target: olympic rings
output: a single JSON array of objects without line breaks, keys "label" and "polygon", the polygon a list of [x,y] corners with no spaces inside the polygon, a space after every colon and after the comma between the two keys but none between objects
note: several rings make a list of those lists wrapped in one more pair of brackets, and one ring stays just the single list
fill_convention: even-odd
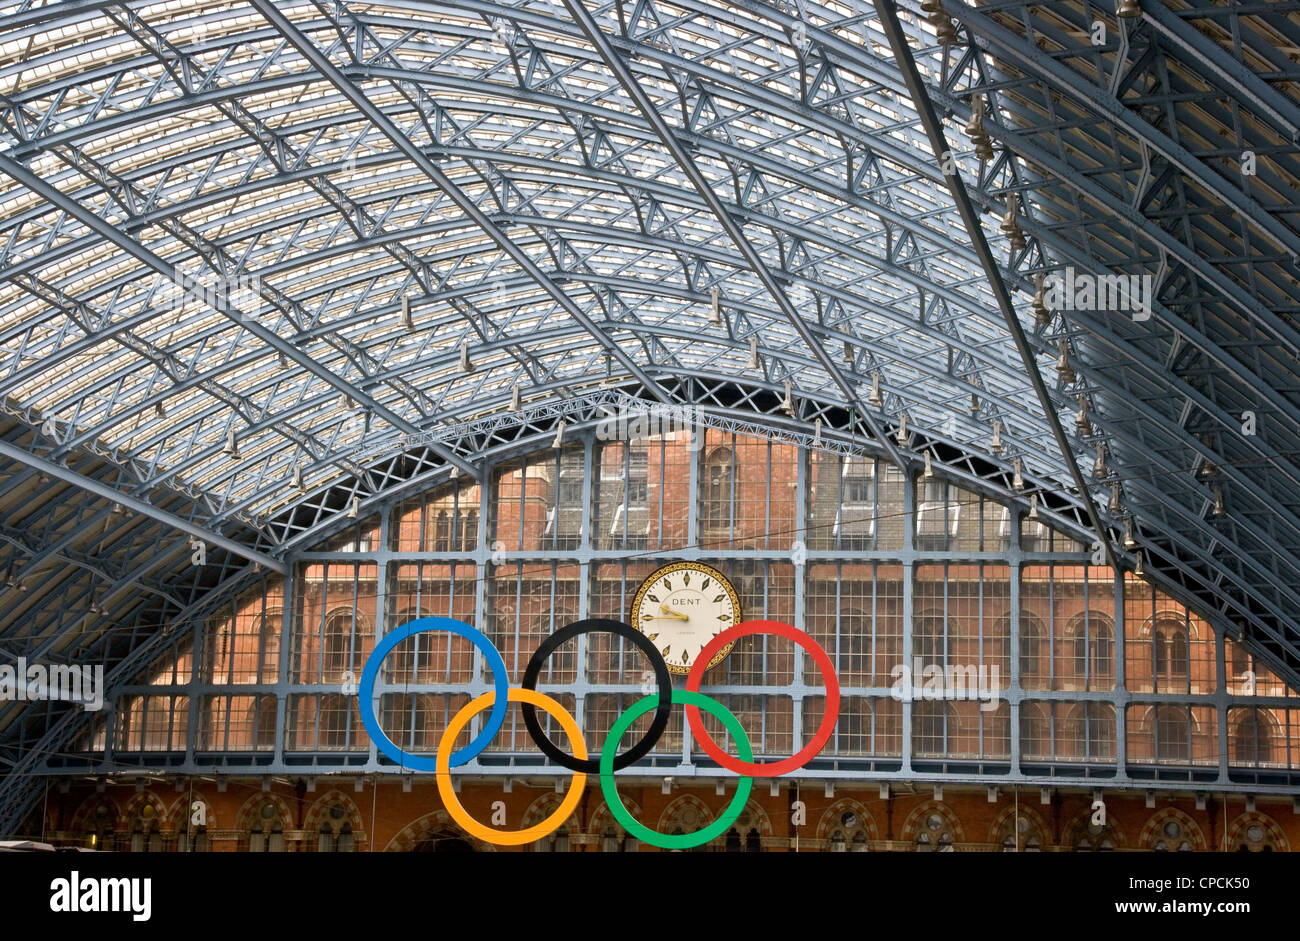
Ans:
[{"label": "olympic rings", "polygon": [[[627,811],[618,793],[613,770],[613,754],[617,743],[634,721],[655,705],[659,696],[646,697],[633,704],[616,720],[607,737],[600,757],[600,783],[609,811],[628,832],[644,842],[665,849],[687,849],[704,844],[726,832],[744,810],[752,789],[753,778],[741,776],[735,795],[722,815],[711,824],[693,833],[677,835],[664,834],[644,826]],[[721,703],[696,691],[676,691],[673,698],[688,704],[688,708],[702,708],[722,721],[746,760],[752,759],[752,746],[738,718]]]},{"label": "olympic rings", "polygon": [[508,676],[503,658],[487,636],[465,622],[447,617],[425,617],[410,621],[383,637],[367,660],[358,689],[360,712],[365,729],[380,751],[403,766],[420,771],[437,771],[437,763],[434,758],[410,753],[392,743],[380,726],[374,710],[374,685],[384,658],[401,642],[414,634],[432,631],[447,631],[468,639],[484,654],[494,679],[495,701],[487,722],[478,735],[468,745],[448,757],[450,766],[458,766],[473,760],[487,747],[504,723],[507,707]]},{"label": "olympic rings", "polygon": [[[666,849],[686,849],[706,843],[727,831],[742,813],[751,792],[753,776],[775,777],[806,765],[827,743],[839,715],[840,687],[831,660],[814,639],[791,625],[773,621],[746,621],[715,636],[696,657],[684,690],[673,691],[665,658],[646,636],[624,622],[590,618],[564,626],[544,641],[528,662],[521,688],[510,689],[504,660],[486,635],[461,620],[445,617],[426,617],[410,621],[383,637],[366,661],[358,691],[362,723],[380,752],[411,770],[433,772],[446,810],[461,828],[474,837],[498,845],[520,845],[538,840],[559,828],[577,808],[589,774],[598,773],[608,809],[624,828],[647,844]],[[768,764],[754,762],[751,742],[738,718],[719,702],[699,691],[710,660],[726,645],[754,633],[770,633],[791,639],[811,653],[826,681],[826,711],[814,738],[793,757]],[[493,691],[477,697],[454,716],[441,737],[434,757],[413,754],[396,746],[382,730],[375,712],[375,682],[384,659],[402,640],[427,631],[447,631],[470,640],[482,652],[493,677]],[[627,810],[618,794],[614,773],[640,760],[656,745],[668,723],[671,705],[683,703],[692,732],[706,753],[722,767],[741,775],[734,797],[718,820],[692,834],[663,834],[640,823]],[[498,830],[474,820],[458,801],[449,771],[479,756],[503,726],[509,702],[520,704],[530,736],[548,758],[576,773],[559,806],[542,822],[521,830]],[[615,634],[632,642],[651,660],[659,691],[636,701],[618,717],[605,740],[598,761],[590,759],[578,722],[559,702],[535,689],[542,666],[561,644],[576,635],[595,631]],[[716,745],[701,723],[700,708],[719,719],[735,741],[740,758],[734,759]],[[545,734],[535,716],[539,706],[556,719],[570,741],[574,755],[561,751]],[[617,753],[618,744],[635,721],[653,708],[656,714],[645,736],[624,753]],[[490,704],[491,712],[481,731],[469,744],[454,753],[451,748],[461,731]]]},{"label": "olympic rings", "polygon": [[[561,644],[579,634],[593,632],[611,633],[624,638],[639,648],[650,661],[655,673],[659,694],[659,703],[650,727],[640,741],[613,760],[613,770],[620,770],[643,758],[659,740],[669,721],[672,703],[671,675],[663,657],[646,635],[626,623],[607,619],[585,619],[570,624],[558,630],[544,641],[529,661],[521,685],[523,689],[534,690],[542,665]],[[600,764],[597,760],[579,761],[554,746],[538,723],[534,706],[526,700],[521,709],[525,724],[534,741],[547,757],[570,770],[592,774],[601,773]]]},{"label": "olympic rings", "polygon": [[[554,812],[538,824],[522,830],[510,831],[497,830],[484,826],[466,812],[456,796],[449,772],[448,750],[456,737],[472,717],[496,701],[494,693],[486,693],[467,704],[451,719],[439,742],[437,752],[437,786],[447,812],[466,832],[480,839],[499,845],[520,845],[533,842],[548,835],[564,823],[577,807],[586,784],[586,774],[576,773],[563,800]],[[508,701],[522,703],[532,707],[540,706],[558,720],[582,760],[587,754],[581,730],[573,716],[551,697],[530,689],[509,689]]]},{"label": "olympic rings", "polygon": [[828,655],[812,637],[791,625],[776,621],[750,620],[717,634],[695,658],[695,665],[687,676],[686,691],[698,692],[706,667],[702,668],[725,645],[746,636],[763,633],[786,637],[807,650],[816,662],[826,682],[826,701],[823,719],[814,737],[802,750],[785,760],[771,763],[755,763],[748,759],[737,761],[716,745],[704,727],[697,707],[687,703],[686,712],[692,733],[707,755],[723,767],[744,776],[780,776],[802,767],[818,754],[829,739],[839,715],[840,691],[837,675]]}]

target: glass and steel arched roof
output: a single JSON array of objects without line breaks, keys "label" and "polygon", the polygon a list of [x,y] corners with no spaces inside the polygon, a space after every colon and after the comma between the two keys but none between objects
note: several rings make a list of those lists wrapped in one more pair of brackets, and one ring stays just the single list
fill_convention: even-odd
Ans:
[{"label": "glass and steel arched roof", "polygon": [[[1,644],[7,652],[71,656],[99,644],[120,660],[150,631],[248,567],[280,568],[286,555],[413,482],[474,471],[485,450],[591,420],[611,395],[682,404],[868,445],[911,467],[924,460],[1027,502],[1086,538],[1094,512],[1114,556],[1191,597],[1295,682],[1300,676],[1300,494],[1297,350],[1300,5],[1141,4],[1141,17],[1115,17],[1113,5],[943,2],[876,4],[627,0],[620,2],[60,2],[0,3],[0,390],[5,396]],[[1081,275],[1151,275],[1152,312],[1032,309],[1037,278],[1069,268]],[[1024,358],[944,175],[961,176],[1028,342]],[[916,102],[886,29],[896,14],[927,99]],[[920,118],[936,112],[952,151],[940,160]],[[969,129],[976,100],[993,155],[980,152]],[[209,545],[213,566],[191,566],[192,539]],[[1036,394],[1032,370],[1044,376],[1048,409]]]}]

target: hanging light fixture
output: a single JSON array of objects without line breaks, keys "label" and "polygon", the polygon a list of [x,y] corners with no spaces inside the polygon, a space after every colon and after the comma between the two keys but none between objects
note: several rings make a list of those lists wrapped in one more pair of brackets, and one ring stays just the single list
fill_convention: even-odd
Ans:
[{"label": "hanging light fixture", "polygon": [[414,329],[414,326],[409,296],[403,295],[401,299],[401,321],[403,328],[409,331]]},{"label": "hanging light fixture", "polygon": [[983,122],[984,112],[984,100],[982,95],[974,95],[971,102],[971,116],[964,129],[965,134],[974,142],[983,137],[987,139],[988,135]]},{"label": "hanging light fixture", "polygon": [[460,369],[462,373],[468,374],[474,372],[474,366],[470,359],[469,346],[469,341],[467,339],[462,342],[460,349]]},{"label": "hanging light fixture", "polygon": [[452,464],[450,468],[449,474],[449,478],[453,480],[457,479],[460,475],[460,467],[456,464]]},{"label": "hanging light fixture", "polygon": [[1036,493],[1030,495],[1030,508],[1026,518],[1029,521],[1037,522],[1039,518],[1038,507],[1038,497]]},{"label": "hanging light fixture", "polygon": [[359,516],[359,508],[360,502],[358,497],[353,496],[349,508],[348,517],[354,519]]},{"label": "hanging light fixture", "polygon": [[822,442],[822,433],[823,423],[821,419],[817,418],[814,423],[814,431],[813,446],[820,446]]},{"label": "hanging light fixture", "polygon": [[1227,515],[1223,499],[1222,486],[1217,484],[1213,488],[1215,499],[1212,514],[1215,517],[1223,517]]},{"label": "hanging light fixture", "polygon": [[[1207,457],[1204,461],[1200,471],[1200,476],[1205,477],[1213,477],[1218,473],[1216,465]],[[1207,450],[1213,450],[1214,445],[1211,437],[1208,433],[1201,436],[1201,442]]]},{"label": "hanging light fixture", "polygon": [[1140,0],[1119,0],[1116,10],[1116,15],[1121,18],[1132,19],[1141,17],[1143,12],[1141,7]]},{"label": "hanging light fixture", "polygon": [[1105,478],[1108,474],[1105,456],[1105,447],[1104,443],[1098,443],[1097,448],[1097,455],[1094,464],[1094,477],[1101,479]]},{"label": "hanging light fixture", "polygon": [[237,459],[241,456],[239,452],[235,429],[232,427],[228,429],[225,447],[223,450],[226,455]]},{"label": "hanging light fixture", "polygon": [[299,491],[304,491],[303,472],[301,466],[295,465],[293,469],[292,480],[292,484],[295,489]]},{"label": "hanging light fixture", "polygon": [[1020,228],[1016,216],[1017,212],[1018,198],[1015,193],[1010,193],[1007,197],[1004,217],[999,227],[999,231],[1004,235],[1009,236]]},{"label": "hanging light fixture", "polygon": [[900,446],[907,447],[910,441],[910,436],[907,430],[907,415],[905,412],[900,415],[899,427],[896,436],[896,441]]},{"label": "hanging light fixture", "polygon": [[755,335],[750,337],[750,351],[749,368],[753,370],[758,370],[760,366],[758,350],[758,337]]},{"label": "hanging light fixture", "polygon": [[792,417],[795,415],[795,407],[792,395],[792,384],[791,380],[787,379],[784,384],[784,397],[782,403],[782,410],[788,415]]},{"label": "hanging light fixture", "polygon": [[1132,550],[1137,546],[1137,542],[1135,538],[1132,518],[1125,519],[1125,533],[1123,539],[1123,545],[1125,549]]},{"label": "hanging light fixture", "polygon": [[871,381],[871,389],[868,397],[868,401],[873,407],[879,408],[883,406],[883,397],[881,391],[880,378],[879,373],[873,373]]},{"label": "hanging light fixture", "polygon": [[566,426],[566,422],[562,419],[556,427],[556,433],[551,446],[556,449],[561,447],[563,443]]},{"label": "hanging light fixture", "polygon": [[969,411],[971,416],[975,416],[978,415],[980,408],[980,401],[977,393],[972,393],[969,406]]},{"label": "hanging light fixture", "polygon": [[1062,338],[1059,345],[1060,352],[1055,367],[1057,371],[1061,382],[1067,385],[1072,384],[1076,381],[1077,377],[1068,359],[1068,345],[1066,340]]},{"label": "hanging light fixture", "polygon": [[167,416],[163,403],[160,401],[155,404],[155,416],[160,419],[165,419]]},{"label": "hanging light fixture", "polygon": [[1000,454],[1003,449],[1003,443],[1001,437],[1002,423],[1000,419],[995,419],[992,425],[993,431],[990,443],[990,449],[993,454]]},{"label": "hanging light fixture", "polygon": [[517,413],[521,411],[521,398],[518,384],[515,384],[512,388],[509,408],[512,412]]},{"label": "hanging light fixture", "polygon": [[844,361],[849,364],[854,363],[854,349],[852,343],[846,340],[844,343]]},{"label": "hanging light fixture", "polygon": [[923,479],[929,480],[934,477],[931,452],[927,450],[924,456],[924,462]]},{"label": "hanging light fixture", "polygon": [[1023,463],[1018,457],[1014,462],[1013,467],[1013,476],[1012,485],[1015,490],[1020,491],[1024,489],[1025,485],[1023,477]]},{"label": "hanging light fixture", "polygon": [[1136,555],[1136,563],[1134,571],[1134,574],[1140,577],[1145,575],[1144,566],[1143,551],[1138,551]]},{"label": "hanging light fixture", "polygon": [[1036,325],[1041,328],[1048,326],[1052,319],[1052,315],[1045,302],[1044,276],[1040,273],[1037,277],[1035,294],[1031,305],[1034,315]]},{"label": "hanging light fixture", "polygon": [[278,363],[281,368],[288,368],[288,360],[286,354],[280,349],[277,353]]},{"label": "hanging light fixture", "polygon": [[714,285],[711,289],[711,302],[709,322],[716,325],[721,325],[721,315],[720,308],[721,294],[719,285]]},{"label": "hanging light fixture", "polygon": [[1086,406],[1087,402],[1084,396],[1078,397],[1079,409],[1076,415],[1076,429],[1079,437],[1083,438],[1090,437],[1092,430],[1092,426],[1087,414]]},{"label": "hanging light fixture", "polygon": [[1120,483],[1116,482],[1112,486],[1111,496],[1108,509],[1113,515],[1118,515],[1122,512]]}]

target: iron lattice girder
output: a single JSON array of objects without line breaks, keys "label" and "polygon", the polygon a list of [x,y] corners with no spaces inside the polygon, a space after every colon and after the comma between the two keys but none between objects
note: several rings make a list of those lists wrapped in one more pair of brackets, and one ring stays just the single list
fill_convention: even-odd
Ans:
[{"label": "iron lattice girder", "polygon": [[895,464],[906,469],[908,464],[894,445],[884,434],[859,394],[805,323],[803,314],[795,308],[726,206],[720,201],[713,189],[644,91],[639,85],[581,0],[565,0],[567,8],[578,21],[603,60],[672,155],[676,163],[684,171],[699,195],[706,201],[713,216],[717,220],[766,290],[849,402],[859,408],[864,419]]},{"label": "iron lattice girder", "polygon": [[[970,201],[962,179],[954,167],[947,177],[949,187],[958,206],[968,234],[975,246],[998,303],[1061,453],[1066,459],[1068,470],[1083,501],[1098,542],[1118,570],[1118,560],[1096,506],[1089,484],[1082,473],[1038,369],[1036,362],[974,208]],[[875,8],[887,35],[897,63],[912,94],[915,107],[930,139],[933,154],[939,160],[951,153],[938,118],[929,100],[892,0],[876,0]]]},{"label": "iron lattice girder", "polygon": [[559,303],[569,315],[579,322],[657,399],[669,401],[660,386],[560,289],[553,284],[543,271],[504,234],[497,227],[468,195],[409,140],[385,114],[373,105],[333,63],[272,4],[258,0],[249,1],[315,68],[378,128],[445,193],[503,250]]},{"label": "iron lattice girder", "polygon": [[[159,274],[169,278],[176,278],[175,268],[150,250],[128,238],[88,210],[66,197],[59,191],[34,175],[26,168],[4,155],[0,155],[0,170],[21,183],[99,235]],[[223,302],[215,305],[218,312],[275,350],[296,361],[315,376],[363,403],[393,426],[409,433],[417,428],[351,383],[320,366],[294,346],[281,339],[278,334]],[[448,452],[444,457],[451,463],[461,465],[460,459]],[[471,469],[466,465],[461,468],[469,473]]]},{"label": "iron lattice girder", "polygon": [[158,509],[148,502],[134,498],[96,480],[76,473],[61,465],[44,459],[8,442],[0,441],[0,455],[11,461],[19,463],[78,487],[105,499],[114,501],[143,516],[155,519],[187,534],[211,543],[282,573],[286,570],[283,562],[249,548],[245,544],[170,513]]},{"label": "iron lattice girder", "polygon": [[[1235,183],[1210,168],[1170,135],[1151,124],[1104,89],[1100,88],[983,13],[957,0],[945,0],[945,9],[960,19],[966,27],[1020,67],[1040,77],[1053,90],[1067,94],[1114,127],[1155,150],[1190,181],[1220,204],[1237,214],[1277,246],[1292,262],[1293,270],[1300,270],[1300,235],[1258,204],[1254,198]],[[1254,313],[1263,319],[1277,341],[1286,345],[1292,355],[1300,355],[1300,332],[1265,309],[1255,307]]]}]

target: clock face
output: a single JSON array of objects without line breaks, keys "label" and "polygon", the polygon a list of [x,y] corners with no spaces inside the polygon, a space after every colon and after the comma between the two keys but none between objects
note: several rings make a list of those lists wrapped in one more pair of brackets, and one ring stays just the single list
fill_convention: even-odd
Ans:
[{"label": "clock face", "polygon": [[[637,591],[631,607],[631,621],[662,653],[670,671],[680,674],[688,674],[701,650],[720,632],[734,626],[742,620],[739,599],[732,584],[717,570],[701,563],[681,562],[663,566],[647,578]],[[727,644],[709,663],[709,668],[716,666],[729,654],[734,644]]]}]

